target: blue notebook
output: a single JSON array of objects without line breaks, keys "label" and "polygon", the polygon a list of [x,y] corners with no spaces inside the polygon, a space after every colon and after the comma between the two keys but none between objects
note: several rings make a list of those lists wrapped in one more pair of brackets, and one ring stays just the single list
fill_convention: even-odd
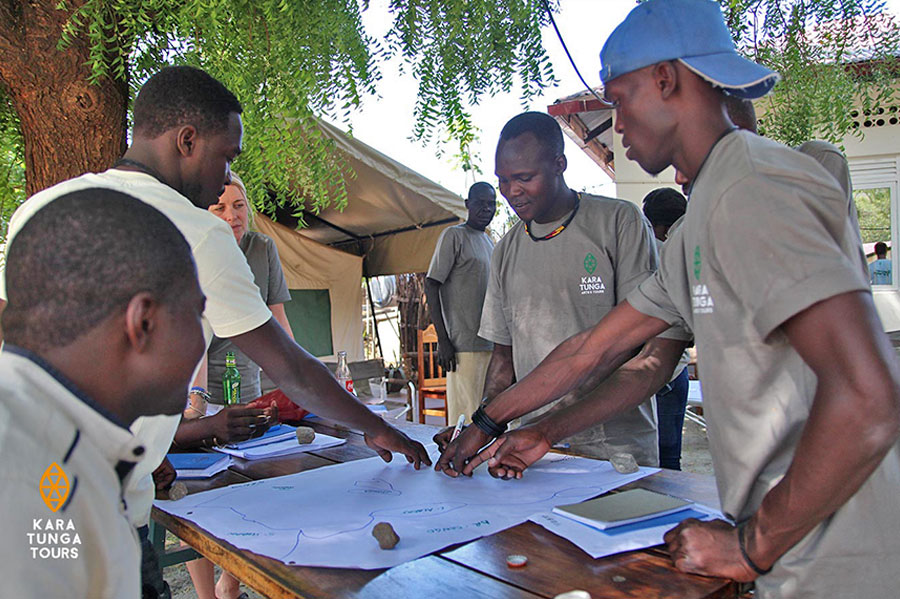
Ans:
[{"label": "blue notebook", "polygon": [[178,478],[208,478],[228,468],[231,464],[231,460],[229,456],[218,453],[170,453],[167,457],[175,469]]},{"label": "blue notebook", "polygon": [[296,436],[296,427],[283,424],[275,424],[268,429],[262,436],[256,438],[252,438],[242,442],[233,444],[228,444],[227,447],[234,449],[247,449],[282,441]]},{"label": "blue notebook", "polygon": [[167,456],[170,462],[176,470],[187,469],[194,470],[201,469],[205,469],[216,464],[222,460],[222,455],[217,453],[172,453]]}]

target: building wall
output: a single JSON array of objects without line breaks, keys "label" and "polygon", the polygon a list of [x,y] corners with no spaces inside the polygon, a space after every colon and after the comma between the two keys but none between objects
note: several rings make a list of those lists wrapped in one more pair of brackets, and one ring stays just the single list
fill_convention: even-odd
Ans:
[{"label": "building wall", "polygon": [[[900,186],[900,116],[898,105],[884,107],[872,115],[859,114],[857,120],[864,135],[862,139],[849,134],[842,142],[850,166],[852,182],[855,190],[867,187],[888,187],[891,191],[892,241],[897,242],[900,219],[900,207],[898,203],[898,190]],[[889,286],[874,286],[873,291],[874,301],[886,331],[900,331],[900,288],[898,284],[898,266],[900,253],[890,252],[888,257],[893,261],[894,283]]]},{"label": "building wall", "polygon": [[[893,106],[886,106],[870,115],[859,113],[857,119],[864,136],[862,140],[850,134],[841,143],[848,158],[854,188],[865,186],[892,186],[892,239],[900,241],[900,199],[897,194],[900,190],[900,100]],[[674,182],[674,170],[670,167],[655,177],[648,174],[635,162],[627,159],[620,135],[614,134],[614,148],[617,197],[631,201],[639,205],[646,194],[657,187],[666,186],[681,190]],[[886,331],[900,331],[900,287],[897,282],[900,275],[900,252],[892,252],[891,256],[894,261],[894,283],[890,286],[878,286],[873,289],[875,304]],[[763,110],[763,106],[757,105],[757,111]]]}]

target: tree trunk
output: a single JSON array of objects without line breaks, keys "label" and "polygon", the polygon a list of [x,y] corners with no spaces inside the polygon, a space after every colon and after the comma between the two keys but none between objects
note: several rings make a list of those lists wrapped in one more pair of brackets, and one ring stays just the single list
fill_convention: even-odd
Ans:
[{"label": "tree trunk", "polygon": [[56,48],[63,26],[73,10],[81,5],[81,1],[69,2],[69,10],[56,10],[56,0],[0,0],[0,81],[20,119],[24,141],[26,172],[26,192],[30,195],[63,180],[91,171],[102,171],[109,167],[126,149],[126,116],[128,96],[127,81],[102,80],[97,84],[89,84],[90,69],[85,64],[89,55],[88,41],[81,36],[63,51]]}]

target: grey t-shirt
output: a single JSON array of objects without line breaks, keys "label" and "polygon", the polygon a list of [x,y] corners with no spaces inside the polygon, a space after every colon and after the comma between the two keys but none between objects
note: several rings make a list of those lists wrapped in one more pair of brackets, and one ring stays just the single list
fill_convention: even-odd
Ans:
[{"label": "grey t-shirt", "polygon": [[490,260],[494,245],[488,235],[465,224],[445,228],[438,241],[426,276],[440,283],[440,295],[443,318],[451,341],[458,352],[491,351],[494,344],[478,336],[478,332],[483,304],[489,276]]},{"label": "grey t-shirt", "polygon": [[[498,244],[492,257],[490,277],[479,334],[493,342],[511,346],[516,377],[521,379],[540,363],[554,348],[569,337],[594,325],[656,268],[657,254],[655,242],[648,223],[636,205],[625,201],[582,194],[577,214],[564,231],[551,239],[537,242],[528,237],[522,222],[517,223]],[[641,464],[658,464],[656,422],[651,397],[641,406],[567,439],[573,451],[604,458],[619,451],[631,452]],[[532,223],[532,233],[537,237],[546,235],[565,221],[567,215],[558,221],[544,224]],[[530,421],[562,402],[565,406],[577,399],[570,395],[527,416],[523,420]]]},{"label": "grey t-shirt", "polygon": [[862,244],[862,239],[859,226],[857,209],[852,194],[852,182],[850,178],[849,166],[846,158],[838,147],[830,143],[819,140],[811,140],[800,145],[795,149],[813,158],[820,164],[836,179],[844,193],[847,206],[847,215],[850,220],[852,229],[858,240],[859,247],[858,258],[864,273],[868,273],[866,256]]},{"label": "grey t-shirt", "polygon": [[[764,496],[781,480],[791,463],[814,398],[817,379],[779,328],[785,321],[818,302],[849,291],[869,291],[858,262],[858,240],[847,217],[846,196],[822,167],[811,158],[774,142],[746,132],[732,132],[715,145],[695,181],[686,215],[663,247],[660,270],[626,298],[635,309],[671,323],[686,322],[697,343],[711,451],[723,511],[742,522],[757,510]],[[778,561],[771,574],[756,581],[759,597],[883,597],[895,595],[896,567],[900,559],[900,455],[896,446],[860,490],[831,517],[819,525]]]},{"label": "grey t-shirt", "polygon": [[[283,273],[276,245],[272,239],[258,232],[248,231],[242,237],[239,245],[246,258],[254,277],[254,281],[266,306],[288,302],[291,298]],[[208,389],[214,403],[222,404],[223,400],[222,377],[225,367],[225,356],[228,351],[234,351],[238,369],[241,375],[241,401],[246,403],[260,396],[260,367],[237,348],[231,341],[214,336],[207,353],[208,361]]]}]

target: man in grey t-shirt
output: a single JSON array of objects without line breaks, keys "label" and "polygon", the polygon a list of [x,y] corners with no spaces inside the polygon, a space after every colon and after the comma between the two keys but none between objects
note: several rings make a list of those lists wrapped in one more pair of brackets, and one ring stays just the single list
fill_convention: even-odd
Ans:
[{"label": "man in grey t-shirt", "polygon": [[[527,112],[511,119],[502,130],[496,153],[496,169],[502,194],[521,219],[495,247],[479,334],[495,343],[485,386],[485,396],[489,400],[530,372],[553,348],[569,336],[593,326],[656,269],[657,251],[649,225],[636,205],[629,202],[574,192],[567,186],[563,175],[567,165],[561,129],[555,120],[545,113]],[[656,421],[651,396],[655,389],[648,392],[643,403],[565,441],[575,453],[603,458],[619,452],[632,453],[639,463],[654,466],[658,463]],[[476,426],[467,428],[442,456],[437,468],[452,476],[459,472],[450,465],[460,446],[479,448],[489,439],[483,430]],[[579,400],[589,388],[569,395],[558,403],[565,404]],[[524,415],[525,423],[554,406]],[[446,432],[435,438],[439,445],[446,445]]]},{"label": "man in grey t-shirt", "polygon": [[487,284],[491,256],[494,246],[485,229],[494,216],[496,208],[496,194],[493,187],[484,181],[471,185],[465,204],[469,213],[466,223],[446,228],[438,240],[425,281],[425,291],[432,319],[438,338],[438,362],[447,375],[447,415],[449,424],[455,423],[461,414],[468,416],[476,409],[481,399],[493,343],[478,336],[478,332]]},{"label": "man in grey t-shirt", "polygon": [[[665,244],[659,270],[595,327],[560,344],[525,380],[490,404],[487,416],[495,421],[521,402],[539,405],[563,394],[593,373],[609,374],[616,357],[675,323],[694,332],[700,356],[708,356],[700,368],[710,441],[722,510],[738,523],[685,521],[664,536],[674,564],[686,572],[755,582],[759,598],[886,597],[896,596],[896,566],[900,561],[900,504],[892,499],[900,493],[900,369],[875,311],[870,290],[858,264],[858,240],[847,217],[846,197],[838,182],[810,157],[750,133],[736,131],[723,110],[723,92],[752,99],[767,94],[778,75],[737,55],[718,3],[701,0],[649,0],[635,8],[609,38],[601,54],[606,97],[616,106],[616,126],[630,157],[652,174],[671,164],[694,180],[687,214]],[[520,443],[507,437],[492,458],[495,474],[503,464],[520,471],[540,455],[541,443]],[[609,410],[600,403],[576,406],[545,431],[549,441]],[[617,375],[609,400],[639,393],[640,378]]]}]

